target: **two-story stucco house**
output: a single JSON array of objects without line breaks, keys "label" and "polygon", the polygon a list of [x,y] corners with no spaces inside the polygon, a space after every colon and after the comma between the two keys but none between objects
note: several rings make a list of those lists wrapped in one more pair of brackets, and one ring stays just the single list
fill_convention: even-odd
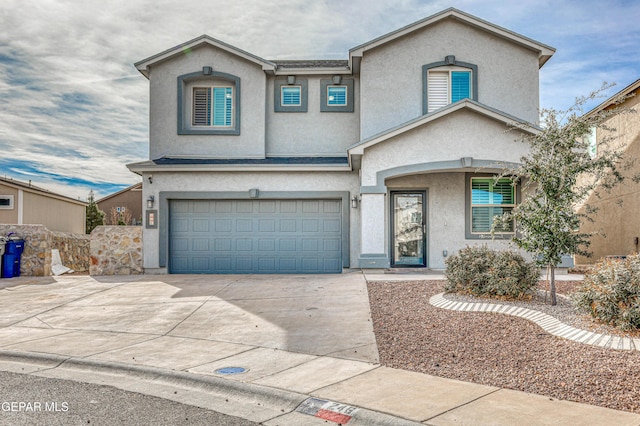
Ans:
[{"label": "two-story stucco house", "polygon": [[[446,256],[469,244],[485,243],[494,217],[518,203],[520,191],[504,181],[496,182],[490,177],[509,163],[517,163],[527,148],[507,126],[517,121],[537,123],[539,102],[539,68],[555,53],[553,48],[460,11],[448,9],[351,49],[346,60],[273,61],[261,58],[205,35],[136,63],[136,67],[150,81],[150,160],[127,166],[143,177],[145,267],[148,272],[189,273],[339,273],[345,268],[422,267],[443,268]],[[504,229],[507,238],[513,229]]]}]

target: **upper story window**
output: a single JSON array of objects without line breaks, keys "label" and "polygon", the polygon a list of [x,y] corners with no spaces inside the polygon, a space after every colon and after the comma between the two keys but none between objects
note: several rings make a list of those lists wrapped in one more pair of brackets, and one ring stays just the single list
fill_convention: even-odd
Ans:
[{"label": "upper story window", "polygon": [[274,86],[274,112],[307,112],[308,82],[306,79],[301,79],[293,75],[285,77],[279,77],[275,79]]},{"label": "upper story window", "polygon": [[178,77],[178,134],[185,135],[240,135],[240,79],[230,74],[215,71],[210,67],[203,67],[202,71],[183,75]]},{"label": "upper story window", "polygon": [[231,127],[233,123],[233,87],[224,86],[218,87],[193,87],[193,103],[192,126],[198,126],[223,127]]},{"label": "upper story window", "polygon": [[327,106],[346,106],[348,102],[347,101],[347,92],[348,90],[346,86],[327,86]]},{"label": "upper story window", "polygon": [[343,78],[339,74],[330,79],[324,79],[320,80],[321,87],[320,112],[354,112],[354,80],[350,78]]},{"label": "upper story window", "polygon": [[301,106],[301,86],[282,86],[281,89],[281,106]]},{"label": "upper story window", "polygon": [[471,97],[471,72],[458,69],[444,70],[436,69],[428,72],[428,113],[452,103],[456,102],[462,99]]},{"label": "upper story window", "polygon": [[466,98],[477,100],[478,96],[477,81],[478,70],[476,65],[458,61],[456,61],[454,55],[449,55],[442,61],[429,64],[423,66],[423,79],[424,83],[423,104],[423,113],[427,114],[450,104]]}]

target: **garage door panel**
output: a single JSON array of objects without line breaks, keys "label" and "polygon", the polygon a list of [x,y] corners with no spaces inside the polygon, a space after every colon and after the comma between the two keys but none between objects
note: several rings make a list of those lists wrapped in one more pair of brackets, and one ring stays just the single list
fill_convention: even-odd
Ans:
[{"label": "garage door panel", "polygon": [[342,243],[341,200],[171,200],[170,205],[169,269],[173,273],[338,273],[342,271]]},{"label": "garage door panel", "polygon": [[242,219],[240,218],[236,220],[236,232],[253,232],[253,220],[249,219]]},{"label": "garage door panel", "polygon": [[323,232],[327,232],[331,233],[333,232],[337,233],[341,231],[340,221],[338,220],[326,220],[326,219],[322,221],[323,227]]},{"label": "garage door panel", "polygon": [[297,228],[297,221],[294,219],[280,219],[279,222],[279,231],[282,232],[296,232]]},{"label": "garage door panel", "polygon": [[210,248],[209,241],[209,239],[201,238],[194,238],[192,247],[194,252],[208,252]]},{"label": "garage door panel", "polygon": [[236,251],[241,252],[249,252],[253,251],[253,240],[246,238],[240,238],[236,239]]},{"label": "garage door panel", "polygon": [[325,239],[323,242],[324,246],[323,247],[323,251],[326,252],[340,252],[341,248],[341,241],[337,239]]}]

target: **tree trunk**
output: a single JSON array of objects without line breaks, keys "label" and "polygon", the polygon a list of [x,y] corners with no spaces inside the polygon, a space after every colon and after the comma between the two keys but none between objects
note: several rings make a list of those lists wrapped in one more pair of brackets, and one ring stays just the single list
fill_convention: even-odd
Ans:
[{"label": "tree trunk", "polygon": [[551,305],[553,306],[557,305],[556,291],[555,282],[555,265],[549,263],[548,268],[548,269],[550,277],[550,287]]}]

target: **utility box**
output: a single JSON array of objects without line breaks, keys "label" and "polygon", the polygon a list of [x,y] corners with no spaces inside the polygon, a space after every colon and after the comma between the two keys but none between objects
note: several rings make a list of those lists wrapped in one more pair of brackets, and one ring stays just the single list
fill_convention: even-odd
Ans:
[{"label": "utility box", "polygon": [[5,278],[20,277],[21,255],[23,253],[25,241],[21,239],[9,239],[6,243],[3,257],[2,258],[2,277]]}]

